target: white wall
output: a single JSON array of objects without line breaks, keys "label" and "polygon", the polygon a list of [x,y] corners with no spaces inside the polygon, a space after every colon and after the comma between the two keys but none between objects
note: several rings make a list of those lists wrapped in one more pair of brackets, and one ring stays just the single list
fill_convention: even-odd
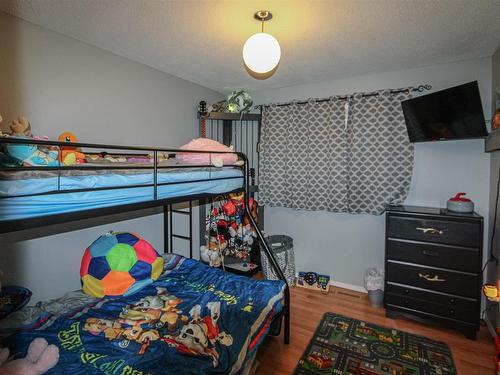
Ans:
[{"label": "white wall", "polygon": [[[266,231],[273,234],[290,234],[294,239],[297,270],[312,271],[330,274],[333,280],[361,287],[363,273],[366,268],[373,266],[384,266],[384,240],[385,216],[354,215],[319,212],[296,211],[291,209],[266,207],[265,217]],[[465,191],[475,202],[477,212],[488,218],[489,170],[489,155],[484,153],[484,140],[468,140],[433,143],[421,143],[415,145],[415,158],[411,189],[406,204],[425,206],[445,206],[447,199],[459,191]],[[431,84],[434,91],[478,79],[486,119],[490,119],[491,107],[491,57],[473,60],[384,73],[263,91],[254,92],[253,97],[257,104],[280,102],[311,97],[326,97],[336,94],[345,94],[389,88],[397,88],[422,84]]]},{"label": "white wall", "polygon": [[[171,147],[179,146],[197,135],[196,107],[201,98],[210,101],[220,100],[221,95],[211,90],[120,57],[105,51],[23,21],[0,12],[0,113],[4,118],[3,130],[7,129],[11,120],[22,113],[28,117],[36,134],[47,135],[54,140],[64,129],[74,132],[82,142]],[[4,272],[3,282],[24,285],[34,292],[34,300],[56,297],[69,290],[79,288],[79,264],[84,249],[100,234],[112,229],[138,231],[160,251],[163,247],[162,216],[146,216],[153,211],[142,211],[108,218],[43,228],[0,236],[0,267]]]}]

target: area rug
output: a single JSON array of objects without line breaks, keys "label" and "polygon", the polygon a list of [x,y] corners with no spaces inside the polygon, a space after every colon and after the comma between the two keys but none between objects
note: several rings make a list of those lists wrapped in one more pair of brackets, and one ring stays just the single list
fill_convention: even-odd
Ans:
[{"label": "area rug", "polygon": [[332,313],[325,313],[313,337],[295,369],[294,375],[328,374],[343,375],[349,374],[368,375],[447,375],[457,374],[450,350],[447,344],[401,331],[380,326]]}]

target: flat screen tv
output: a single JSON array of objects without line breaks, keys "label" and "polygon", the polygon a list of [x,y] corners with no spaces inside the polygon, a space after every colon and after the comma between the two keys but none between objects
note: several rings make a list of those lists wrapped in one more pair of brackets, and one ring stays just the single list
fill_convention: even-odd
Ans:
[{"label": "flat screen tv", "polygon": [[423,142],[443,140],[452,140],[474,138],[481,138],[487,136],[487,131],[477,81],[469,83],[403,101],[402,106],[410,142]]}]

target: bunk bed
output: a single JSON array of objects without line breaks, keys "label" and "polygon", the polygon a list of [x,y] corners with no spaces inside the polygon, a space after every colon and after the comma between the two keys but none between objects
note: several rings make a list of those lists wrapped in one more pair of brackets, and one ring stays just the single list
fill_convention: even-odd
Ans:
[{"label": "bunk bed", "polygon": [[[69,357],[61,357],[64,368],[74,373],[83,370],[71,362],[85,361],[87,372],[97,371],[99,362],[102,366],[125,365],[116,358],[127,357],[127,370],[145,374],[144,366],[158,369],[167,367],[180,374],[182,368],[200,369],[198,373],[239,373],[267,334],[279,334],[282,325],[284,342],[288,345],[290,338],[290,300],[289,287],[280,268],[249,209],[250,183],[249,163],[245,154],[236,151],[238,162],[216,168],[211,163],[195,165],[178,162],[175,157],[180,153],[207,153],[211,162],[214,153],[166,148],[136,147],[82,143],[75,143],[13,138],[0,138],[0,148],[6,145],[33,145],[39,148],[60,150],[69,147],[83,151],[91,157],[89,162],[73,165],[39,166],[1,166],[0,171],[0,234],[49,225],[155,207],[162,207],[164,216],[164,245],[165,269],[159,280],[136,295],[114,301],[89,299],[82,294],[68,297],[70,301],[78,301],[77,306],[64,302],[67,297],[55,302],[71,308],[55,312],[45,309],[31,323],[13,336],[17,338],[13,349],[21,356],[30,338],[40,335],[49,338],[58,337],[63,350],[67,346],[74,348],[70,342],[61,341],[61,336],[76,339],[71,335],[79,327],[60,324],[71,321],[88,324],[80,319],[93,318],[91,312],[102,318],[98,326],[116,330],[103,316],[143,306],[140,302],[168,294],[172,299],[174,294],[186,303],[182,311],[178,307],[176,311],[183,322],[177,322],[177,334],[192,335],[197,323],[203,319],[216,335],[210,338],[201,358],[193,348],[180,344],[169,335],[164,335],[161,340],[167,344],[158,351],[148,349],[151,343],[150,336],[137,347],[126,349],[120,340],[112,355],[97,356],[77,346]],[[168,226],[169,204],[206,199],[233,192],[245,192],[245,211],[261,245],[280,281],[254,280],[208,267],[195,260],[172,254],[172,247],[168,247]],[[220,331],[213,325],[219,318],[228,325],[243,330],[238,335]],[[241,293],[241,306],[227,290],[228,285]],[[242,324],[242,312],[254,314],[249,326]],[[110,164],[94,162],[104,156],[116,161]],[[227,340],[238,346],[234,352],[228,349]],[[197,321],[187,330],[182,331],[193,319]],[[208,296],[219,297],[215,304]],[[133,158],[141,161],[132,163]]]}]

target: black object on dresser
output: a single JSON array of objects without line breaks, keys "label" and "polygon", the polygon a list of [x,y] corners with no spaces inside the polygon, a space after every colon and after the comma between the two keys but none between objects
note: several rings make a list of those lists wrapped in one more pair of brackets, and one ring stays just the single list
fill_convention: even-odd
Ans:
[{"label": "black object on dresser", "polygon": [[476,213],[464,214],[450,212],[445,209],[409,206],[388,206],[386,213],[385,289],[384,305],[387,317],[405,316],[419,321],[448,326],[460,330],[470,339],[475,339],[479,328],[482,275],[481,271],[483,242],[483,218]]}]

